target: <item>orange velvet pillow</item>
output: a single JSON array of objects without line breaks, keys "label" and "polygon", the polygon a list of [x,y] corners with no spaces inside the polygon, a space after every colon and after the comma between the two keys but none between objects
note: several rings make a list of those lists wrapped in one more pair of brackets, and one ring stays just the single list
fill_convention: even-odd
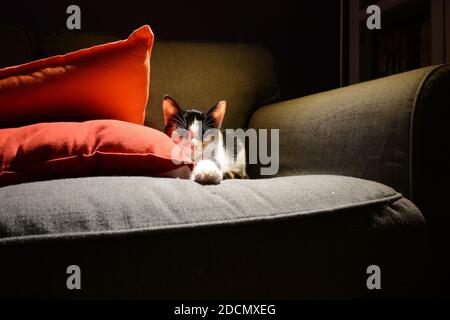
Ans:
[{"label": "orange velvet pillow", "polygon": [[146,25],[133,32],[128,39],[96,46],[59,56],[52,57],[17,66],[0,69],[0,128],[13,127],[40,122],[61,121],[80,121],[98,119],[116,119],[143,125],[148,95],[150,76],[150,58],[154,37],[150,27]]},{"label": "orange velvet pillow", "polygon": [[60,178],[99,175],[123,175],[166,176],[184,178],[189,178],[192,167],[192,163],[189,158],[185,158],[176,153],[177,157],[172,157],[172,153],[175,143],[166,135],[158,130],[140,125],[114,120],[93,120],[81,123],[71,122],[42,123],[16,128],[0,129],[0,186],[15,184],[23,182]]}]

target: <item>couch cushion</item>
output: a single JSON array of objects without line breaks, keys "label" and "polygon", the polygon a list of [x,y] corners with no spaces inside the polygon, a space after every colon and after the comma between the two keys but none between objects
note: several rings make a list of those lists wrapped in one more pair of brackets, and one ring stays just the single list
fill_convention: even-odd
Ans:
[{"label": "couch cushion", "polygon": [[[193,182],[170,179],[135,177],[96,177],[31,183],[0,188],[0,297],[41,298],[80,298],[253,299],[350,298],[394,293],[392,289],[410,289],[418,284],[424,260],[424,219],[413,204],[391,189],[380,184],[357,179],[333,176],[304,176],[256,180],[228,180],[217,186],[201,186]],[[66,290],[66,268],[73,264],[80,266],[82,273],[82,290]],[[366,269],[371,265],[381,266],[382,290],[368,290]]]},{"label": "couch cushion", "polygon": [[[253,111],[259,106],[269,103],[278,97],[278,86],[276,78],[273,58],[268,51],[260,46],[238,43],[188,42],[178,41],[155,41],[152,52],[151,65],[152,65],[150,98],[147,107],[145,124],[161,130],[164,128],[162,108],[162,101],[165,94],[170,95],[178,101],[182,107],[193,107],[206,111],[220,100],[227,100],[227,112],[223,124],[224,128],[245,128]],[[49,36],[44,45],[43,51],[46,56],[61,54],[110,41],[115,41],[118,37],[98,33],[71,32],[67,31]]]},{"label": "couch cushion", "polygon": [[103,177],[57,180],[24,184],[0,188],[0,242],[45,238],[99,236],[106,233],[145,232],[161,229],[185,228],[198,226],[263,221],[277,219],[297,219],[320,215],[338,215],[346,209],[375,206],[381,209],[394,203],[404,203],[411,210],[401,219],[419,221],[423,219],[418,210],[393,190],[381,184],[354,178],[334,176],[299,176],[259,180],[226,180],[218,186],[202,186],[189,180],[142,177]]},{"label": "couch cushion", "polygon": [[144,126],[123,121],[111,120],[93,120],[84,122],[62,122],[42,123],[16,128],[0,129],[0,186],[12,185],[25,182],[38,181],[61,178],[112,175],[147,176],[189,178],[193,167],[191,158],[181,157],[173,152],[176,146],[172,139],[160,131]]},{"label": "couch cushion", "polygon": [[143,124],[148,97],[150,64],[150,57],[154,36],[149,26],[145,25],[136,30],[125,40],[93,47],[59,56],[34,61],[29,63],[0,70],[0,127],[7,128],[47,121],[73,121],[103,119],[113,119]]}]

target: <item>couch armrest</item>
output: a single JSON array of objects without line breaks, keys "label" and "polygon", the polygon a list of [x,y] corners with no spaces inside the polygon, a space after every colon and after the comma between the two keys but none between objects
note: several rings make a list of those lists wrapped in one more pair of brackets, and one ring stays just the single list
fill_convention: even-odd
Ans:
[{"label": "couch armrest", "polygon": [[[447,161],[443,156],[446,151],[444,146],[448,144],[447,124],[450,105],[450,65],[441,65],[408,72],[319,94],[265,106],[257,110],[252,117],[248,127],[259,129],[280,128],[280,163],[279,176],[306,174],[334,174],[352,176],[377,181],[392,187],[414,201],[420,206],[430,197],[429,190],[439,182],[445,182],[442,171],[448,166]],[[249,166],[249,172],[252,177],[258,176],[258,166]]]}]

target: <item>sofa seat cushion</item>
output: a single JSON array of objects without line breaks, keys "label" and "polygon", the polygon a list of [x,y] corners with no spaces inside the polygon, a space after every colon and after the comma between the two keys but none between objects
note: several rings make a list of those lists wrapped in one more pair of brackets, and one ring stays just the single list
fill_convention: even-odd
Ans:
[{"label": "sofa seat cushion", "polygon": [[[202,186],[189,180],[142,177],[98,177],[55,180],[17,185],[0,188],[0,242],[45,238],[100,236],[117,233],[138,232],[150,232],[161,229],[189,228],[199,226],[245,223],[278,219],[298,219],[321,215],[339,215],[344,213],[346,209],[375,207],[382,208],[400,203],[408,208],[407,213],[400,220],[420,222],[422,218],[418,210],[398,193],[390,188],[378,183],[349,177],[331,176],[296,176],[261,180],[226,180],[218,186]],[[393,223],[389,216],[386,221],[377,223]]]},{"label": "sofa seat cushion", "polygon": [[[295,176],[262,180],[228,180],[216,186],[201,186],[191,181],[165,178],[130,177],[96,177],[36,182],[0,188],[0,297],[33,298],[73,298],[222,299],[290,299],[313,298],[350,298],[391,294],[393,289],[409,290],[417,284],[422,272],[422,264],[426,261],[423,217],[414,205],[392,189],[378,183],[353,178],[334,176]],[[66,268],[74,264],[80,266],[82,273],[82,290],[66,290]],[[372,264],[381,268],[381,290],[368,290],[366,270]]]}]

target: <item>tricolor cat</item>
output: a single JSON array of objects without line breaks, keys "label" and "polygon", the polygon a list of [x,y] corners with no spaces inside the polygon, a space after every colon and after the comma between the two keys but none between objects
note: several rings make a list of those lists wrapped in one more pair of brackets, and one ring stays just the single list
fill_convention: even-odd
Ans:
[{"label": "tricolor cat", "polygon": [[165,96],[163,100],[163,108],[165,127],[164,132],[178,144],[187,145],[192,150],[200,150],[200,152],[191,152],[191,158],[195,164],[191,179],[201,184],[218,184],[224,179],[247,179],[245,149],[241,141],[235,141],[233,150],[229,150],[225,147],[224,136],[220,130],[226,109],[226,101],[220,101],[207,112],[203,112],[190,108],[185,111],[169,96]]}]

